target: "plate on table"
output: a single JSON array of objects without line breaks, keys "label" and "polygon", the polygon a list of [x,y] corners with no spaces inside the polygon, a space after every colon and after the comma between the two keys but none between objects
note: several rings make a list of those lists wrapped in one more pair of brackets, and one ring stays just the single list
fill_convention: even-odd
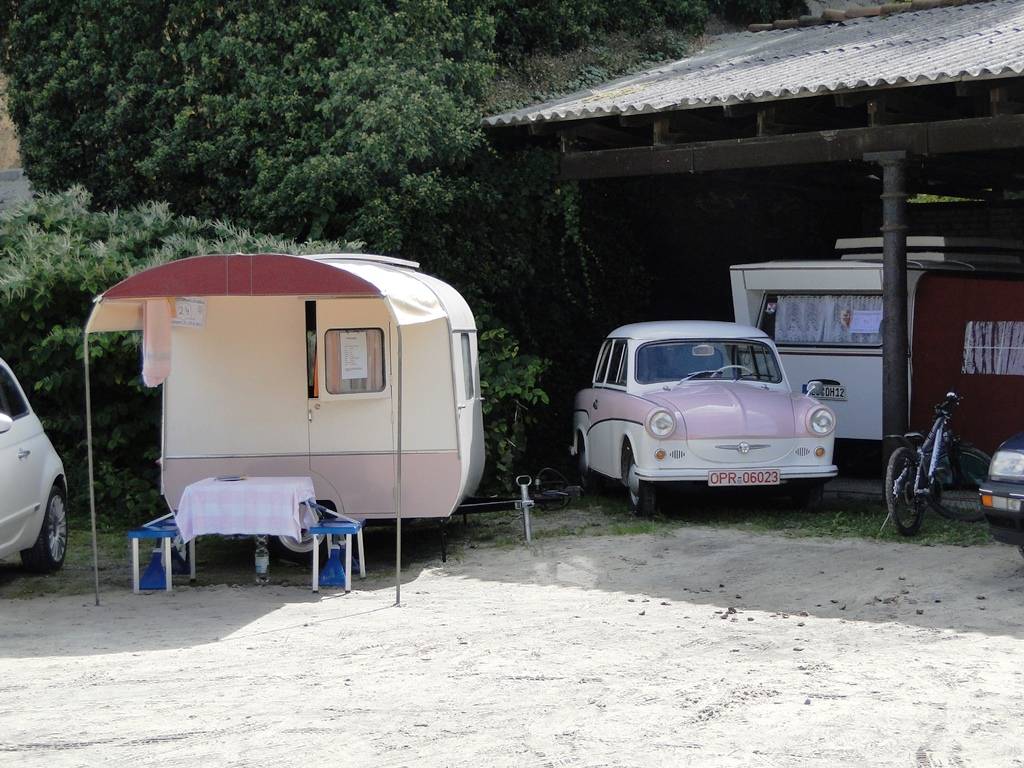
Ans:
[{"label": "plate on table", "polygon": [[220,481],[229,482],[245,480],[247,476],[239,475],[221,475],[215,477],[215,480]]}]

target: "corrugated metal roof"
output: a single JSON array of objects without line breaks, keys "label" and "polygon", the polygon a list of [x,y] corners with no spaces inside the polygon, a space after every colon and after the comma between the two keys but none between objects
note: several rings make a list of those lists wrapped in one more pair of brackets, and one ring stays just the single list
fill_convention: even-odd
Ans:
[{"label": "corrugated metal roof", "polygon": [[735,35],[723,45],[695,56],[546,103],[486,118],[485,125],[506,126],[665,111],[755,101],[766,101],[821,93],[914,83],[921,84],[1014,75],[1024,73],[1024,0],[992,0],[984,3],[857,19],[833,25]]}]

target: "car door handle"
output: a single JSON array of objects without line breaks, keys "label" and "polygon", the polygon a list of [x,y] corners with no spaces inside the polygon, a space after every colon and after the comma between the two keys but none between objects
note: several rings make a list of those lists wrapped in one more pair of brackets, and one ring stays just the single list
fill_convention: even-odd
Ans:
[{"label": "car door handle", "polygon": [[596,410],[598,409],[598,401],[596,398],[593,402],[593,409]]},{"label": "car door handle", "polygon": [[22,460],[28,457],[31,453],[31,451],[26,449],[21,449],[18,453],[18,460]]}]

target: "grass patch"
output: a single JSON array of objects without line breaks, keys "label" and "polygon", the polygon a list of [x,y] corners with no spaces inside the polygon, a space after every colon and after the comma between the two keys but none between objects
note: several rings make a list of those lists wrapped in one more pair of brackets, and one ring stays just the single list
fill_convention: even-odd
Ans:
[{"label": "grass patch", "polygon": [[[536,510],[533,516],[534,539],[541,540],[578,536],[663,534],[691,525],[744,530],[754,533],[771,533],[797,537],[858,538],[880,541],[909,543],[928,546],[938,544],[966,546],[990,543],[991,538],[986,524],[950,521],[931,512],[927,513],[921,534],[910,538],[902,537],[890,522],[882,528],[887,513],[881,502],[837,499],[828,499],[820,511],[808,512],[793,509],[784,497],[766,498],[763,494],[724,491],[719,493],[664,495],[661,514],[650,520],[639,519],[627,513],[625,496],[614,493],[589,497],[561,510]],[[453,536],[473,543],[501,547],[520,546],[524,539],[521,518],[510,511],[470,516],[468,529],[462,532],[461,525],[450,525]]]}]

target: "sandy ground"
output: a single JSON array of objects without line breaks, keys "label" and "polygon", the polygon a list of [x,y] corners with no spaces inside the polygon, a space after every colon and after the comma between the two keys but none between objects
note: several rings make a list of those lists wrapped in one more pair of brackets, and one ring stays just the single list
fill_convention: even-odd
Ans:
[{"label": "sandy ground", "polygon": [[215,587],[141,596],[109,592],[99,609],[83,596],[0,602],[0,766],[552,766],[1024,766],[1024,563],[1012,547],[934,547],[788,538],[689,527],[669,535],[558,539],[527,549],[468,549],[464,561],[408,573],[401,608],[392,607],[393,589],[384,579],[365,582],[356,593],[316,598],[299,588]]}]

